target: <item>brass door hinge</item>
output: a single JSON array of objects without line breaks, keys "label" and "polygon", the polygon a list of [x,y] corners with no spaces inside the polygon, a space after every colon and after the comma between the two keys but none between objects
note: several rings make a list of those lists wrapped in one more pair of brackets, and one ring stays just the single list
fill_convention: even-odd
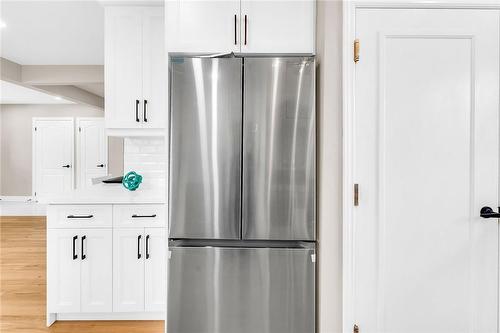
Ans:
[{"label": "brass door hinge", "polygon": [[359,206],[359,186],[358,184],[354,184],[354,206]]},{"label": "brass door hinge", "polygon": [[360,47],[360,43],[359,39],[355,39],[354,42],[354,61],[355,63],[359,62],[359,55]]},{"label": "brass door hinge", "polygon": [[358,325],[355,324],[353,327],[353,333],[359,333],[359,329]]}]

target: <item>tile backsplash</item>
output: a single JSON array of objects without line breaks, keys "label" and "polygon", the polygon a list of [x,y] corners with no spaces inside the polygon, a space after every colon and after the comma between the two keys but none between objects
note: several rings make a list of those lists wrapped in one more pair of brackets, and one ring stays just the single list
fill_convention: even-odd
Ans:
[{"label": "tile backsplash", "polygon": [[143,176],[143,183],[141,186],[142,190],[149,189],[156,190],[165,188],[166,182],[167,158],[167,148],[165,138],[124,138],[124,174],[130,171],[134,171]]}]

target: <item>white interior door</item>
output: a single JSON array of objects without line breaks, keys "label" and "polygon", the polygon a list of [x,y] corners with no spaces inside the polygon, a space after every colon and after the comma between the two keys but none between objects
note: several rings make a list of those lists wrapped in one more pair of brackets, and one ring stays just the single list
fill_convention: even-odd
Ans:
[{"label": "white interior door", "polygon": [[354,183],[359,183],[359,206],[354,208],[354,319],[361,332],[448,333],[469,332],[498,332],[498,219],[480,219],[480,211],[483,206],[497,207],[499,184],[499,12],[494,10],[440,9],[357,9],[356,14],[356,35],[361,45],[361,57],[355,68],[355,110]]},{"label": "white interior door", "polygon": [[105,129],[104,118],[77,118],[77,125],[78,130],[77,134],[78,138],[77,147],[78,154],[77,165],[78,180],[77,184],[80,189],[84,189],[92,186],[92,179],[98,177],[106,176],[108,172],[107,170],[108,160],[108,144]]},{"label": "white interior door", "polygon": [[80,243],[81,275],[81,311],[94,313],[99,312],[112,312],[112,229],[80,229]]},{"label": "white interior door", "polygon": [[163,228],[146,228],[145,231],[146,242],[145,257],[145,311],[165,312],[166,308],[166,249],[165,236],[166,230]]},{"label": "white interior door", "polygon": [[72,118],[56,119],[47,118],[45,119],[35,119],[33,122],[34,129],[33,134],[33,193],[38,197],[66,192],[73,189],[74,171],[73,167],[74,141],[74,124]]},{"label": "white interior door", "polygon": [[118,312],[139,312],[144,311],[144,246],[145,242],[143,228],[127,229],[114,229],[113,234],[113,311]]},{"label": "white interior door", "polygon": [[79,230],[73,229],[53,229],[48,231],[47,236],[47,257],[48,287],[47,291],[48,299],[48,312],[71,313],[80,312],[80,241]]}]

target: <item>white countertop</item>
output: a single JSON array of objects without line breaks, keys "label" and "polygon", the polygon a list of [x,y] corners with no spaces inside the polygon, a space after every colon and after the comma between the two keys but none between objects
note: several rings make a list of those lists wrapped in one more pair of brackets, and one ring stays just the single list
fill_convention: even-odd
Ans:
[{"label": "white countertop", "polygon": [[39,197],[37,202],[48,204],[130,204],[144,204],[148,203],[153,204],[162,204],[166,202],[164,189],[154,190],[140,188],[135,191],[129,191],[119,184],[98,184],[87,190],[74,190],[74,191],[51,196]]}]

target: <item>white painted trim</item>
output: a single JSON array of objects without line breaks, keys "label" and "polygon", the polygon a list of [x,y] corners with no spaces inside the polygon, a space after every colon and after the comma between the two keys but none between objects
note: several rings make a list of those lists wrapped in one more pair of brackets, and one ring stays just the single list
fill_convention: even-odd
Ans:
[{"label": "white painted trim", "polygon": [[47,326],[51,326],[55,321],[99,321],[106,320],[104,321],[115,320],[139,320],[143,321],[152,320],[165,320],[165,312],[111,312],[109,313],[47,313]]},{"label": "white painted trim", "polygon": [[[355,289],[354,280],[355,276],[354,253],[354,233],[355,227],[353,217],[354,212],[353,199],[353,184],[357,182],[354,173],[355,162],[354,158],[355,136],[354,120],[355,104],[355,65],[353,61],[353,42],[355,38],[356,8],[389,9],[470,9],[500,10],[500,2],[488,2],[472,0],[457,2],[436,1],[431,3],[423,0],[393,1],[371,1],[343,0],[343,55],[342,72],[343,94],[343,220],[343,263],[342,272],[343,276],[342,305],[343,312],[342,317],[342,329],[344,333],[351,333],[355,324],[354,307],[354,295]],[[363,54],[361,45],[360,61],[362,61]]]},{"label": "white painted trim", "polygon": [[33,200],[33,197],[31,196],[0,196],[1,203],[2,202],[28,202]]}]

